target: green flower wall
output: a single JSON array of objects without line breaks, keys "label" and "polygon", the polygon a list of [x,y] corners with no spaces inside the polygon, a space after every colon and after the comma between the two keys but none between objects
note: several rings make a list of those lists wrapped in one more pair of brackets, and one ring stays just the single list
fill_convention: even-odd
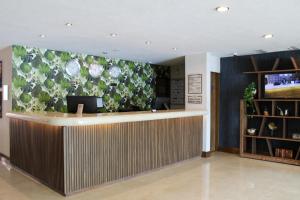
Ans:
[{"label": "green flower wall", "polygon": [[[110,112],[125,109],[131,106],[137,106],[142,110],[147,110],[151,109],[151,105],[155,98],[155,75],[152,65],[116,59],[115,59],[58,51],[13,45],[13,82],[12,87],[13,111],[50,111],[67,112],[67,107],[66,96],[70,95],[83,96],[96,96],[103,97],[105,106],[101,112]],[[75,76],[71,76],[66,71],[66,64],[75,59],[80,65],[80,72]],[[100,76],[96,78],[92,77],[89,70],[92,65],[102,66],[103,70]],[[121,71],[120,76],[114,78],[108,70],[113,66],[117,66]]]}]

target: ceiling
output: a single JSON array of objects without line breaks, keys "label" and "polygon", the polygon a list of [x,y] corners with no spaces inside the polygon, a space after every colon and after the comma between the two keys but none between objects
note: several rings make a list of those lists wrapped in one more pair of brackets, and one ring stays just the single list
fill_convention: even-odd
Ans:
[{"label": "ceiling", "polygon": [[[286,50],[291,46],[300,47],[300,28],[299,24],[300,14],[300,0],[294,0],[156,0],[41,0],[1,0],[0,13],[0,48],[13,44],[22,44],[30,46],[98,55],[103,55],[103,51],[108,53],[104,56],[147,62],[160,63],[185,55],[210,52],[220,56],[229,56],[236,52],[240,54],[252,54],[258,50],[273,51]],[[217,13],[214,8],[221,5],[230,6],[229,13]],[[274,38],[266,40],[261,36],[267,33],[274,33]],[[64,26],[68,22],[73,23],[72,27]],[[117,37],[111,37],[110,33],[117,33]],[[151,41],[151,45],[146,45],[144,41]],[[39,34],[44,34],[46,38],[40,38]],[[177,50],[173,50],[175,46]]]}]

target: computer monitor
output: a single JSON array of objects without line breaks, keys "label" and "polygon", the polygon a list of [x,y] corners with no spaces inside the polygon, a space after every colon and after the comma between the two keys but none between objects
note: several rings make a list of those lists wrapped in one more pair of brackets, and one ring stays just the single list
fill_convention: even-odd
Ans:
[{"label": "computer monitor", "polygon": [[69,113],[75,113],[77,112],[78,104],[84,104],[83,113],[97,113],[99,112],[99,108],[101,108],[105,105],[103,105],[103,101],[101,97],[91,96],[67,96],[67,108]]}]

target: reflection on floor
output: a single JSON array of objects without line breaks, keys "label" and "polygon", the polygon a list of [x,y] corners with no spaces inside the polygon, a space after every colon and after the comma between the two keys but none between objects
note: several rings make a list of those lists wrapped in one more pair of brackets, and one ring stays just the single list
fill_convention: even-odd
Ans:
[{"label": "reflection on floor", "polygon": [[[300,200],[300,167],[294,166],[240,158],[236,155],[221,153],[215,153],[211,158],[205,159],[198,158],[184,162],[117,183],[99,187],[93,190],[71,196],[66,199],[70,200],[80,200],[78,199],[90,200],[94,199],[101,200],[187,200],[283,200]],[[0,200],[46,200],[65,199],[65,198],[47,188],[33,181],[13,170],[9,171],[4,166],[0,164]]]}]

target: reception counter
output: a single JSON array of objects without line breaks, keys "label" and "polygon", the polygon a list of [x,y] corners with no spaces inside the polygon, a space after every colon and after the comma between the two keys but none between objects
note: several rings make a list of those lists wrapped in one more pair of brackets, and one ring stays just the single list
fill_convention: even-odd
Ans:
[{"label": "reception counter", "polygon": [[29,175],[63,195],[67,195],[94,187],[98,185],[118,180],[184,160],[201,155],[202,145],[202,135],[203,111],[192,111],[178,110],[176,111],[142,112],[118,113],[92,114],[75,115],[77,114],[51,113],[6,113],[10,120],[10,159],[14,167]]}]

